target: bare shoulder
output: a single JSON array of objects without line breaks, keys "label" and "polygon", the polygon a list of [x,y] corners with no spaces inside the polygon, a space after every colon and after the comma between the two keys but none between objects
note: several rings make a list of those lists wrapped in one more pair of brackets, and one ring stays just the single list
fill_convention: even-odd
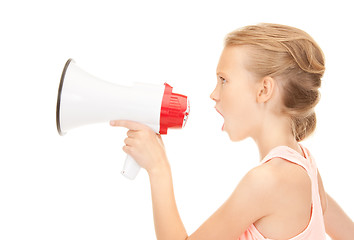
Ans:
[{"label": "bare shoulder", "polygon": [[301,232],[307,225],[310,218],[312,198],[311,184],[311,180],[305,169],[298,165],[280,158],[275,158],[259,166],[251,171],[253,171],[263,177],[264,186],[268,192],[266,199],[269,214],[258,220],[255,225],[261,233],[270,238],[287,238],[295,235]]},{"label": "bare shoulder", "polygon": [[261,165],[250,170],[243,178],[240,182],[238,187],[245,187],[245,191],[247,189],[252,194],[263,195],[262,197],[267,194],[271,190],[277,187],[278,183],[278,172],[273,169],[268,167],[269,166]]},{"label": "bare shoulder", "polygon": [[250,170],[242,179],[236,188],[233,194],[237,200],[237,201],[246,202],[253,205],[253,209],[259,213],[258,217],[262,218],[265,216],[273,216],[277,214],[282,215],[286,211],[290,215],[297,211],[303,211],[305,215],[311,207],[311,181],[305,169],[300,166],[284,160],[275,158],[264,164],[258,166]]},{"label": "bare shoulder", "polygon": [[254,191],[258,195],[262,195],[263,200],[269,209],[278,210],[280,206],[288,207],[297,200],[300,202],[311,202],[311,181],[305,169],[300,166],[284,160],[280,158],[275,158],[268,162],[252,169],[248,172],[240,183],[246,185]]},{"label": "bare shoulder", "polygon": [[288,196],[294,195],[293,194],[298,196],[301,193],[308,195],[308,193],[311,193],[311,180],[308,174],[304,168],[299,165],[293,163],[288,161],[281,158],[275,158],[258,167],[262,169],[262,171],[267,173],[269,177],[270,185],[277,190],[276,193],[281,194],[284,201],[284,196],[285,192]]},{"label": "bare shoulder", "polygon": [[288,174],[291,167],[282,165],[281,160],[279,162],[275,159],[270,162],[258,166],[250,170],[243,178],[240,182],[236,189],[240,193],[244,196],[254,196],[253,199],[255,200],[259,200],[260,206],[264,209],[268,209],[267,215],[271,214],[276,206],[276,200],[284,200],[284,196],[285,192],[289,187],[293,187],[291,183],[296,181],[293,173]]},{"label": "bare shoulder", "polygon": [[[298,197],[294,194],[287,195],[285,191],[294,191],[294,184],[305,175],[304,170],[300,169],[292,170],[292,166],[284,165],[280,162],[274,161],[274,162],[261,165],[252,169],[244,176],[230,196],[213,215],[208,218],[196,232],[192,234],[190,239],[233,239],[237,236],[241,236],[251,224],[255,224],[258,230],[270,237],[277,238],[284,238],[291,236],[303,229],[308,222],[311,206],[311,199],[309,208],[300,209],[304,204],[299,204]],[[294,192],[302,190],[300,187]],[[305,219],[299,222],[298,218]],[[311,186],[310,188],[310,199],[311,197]]]},{"label": "bare shoulder", "polygon": [[[237,236],[240,236],[251,224],[258,223],[257,228],[261,230],[265,233],[271,232],[288,231],[285,227],[279,228],[285,216],[300,216],[297,212],[297,206],[290,206],[284,207],[284,202],[290,199],[291,203],[298,204],[287,196],[284,196],[284,192],[288,185],[283,181],[288,176],[282,172],[287,170],[284,167],[271,164],[263,164],[252,169],[244,176],[230,196],[210,218],[206,220],[200,228],[194,233],[190,239],[233,239]],[[287,225],[294,226],[294,218],[289,217]]]},{"label": "bare shoulder", "polygon": [[264,201],[264,197],[275,190],[278,189],[279,185],[284,183],[281,178],[280,169],[272,165],[268,164],[263,164],[252,169],[246,174],[240,182],[238,187],[245,187],[251,194],[255,194],[261,196]]},{"label": "bare shoulder", "polygon": [[276,171],[262,165],[254,168],[249,171],[241,180],[227,201],[235,210],[230,212],[238,213],[234,215],[249,216],[247,226],[266,216],[271,215],[274,211],[273,202],[274,192],[276,192],[279,184],[278,179],[277,181]]},{"label": "bare shoulder", "polygon": [[309,177],[305,169],[298,165],[287,161],[283,159],[279,158],[274,158],[266,163],[258,166],[252,169],[246,174],[245,179],[250,183],[252,183],[261,187],[266,187],[267,191],[273,188],[279,189],[279,187],[288,187],[295,184],[301,186],[309,184],[309,188],[311,182]]},{"label": "bare shoulder", "polygon": [[273,192],[277,190],[276,175],[275,177],[273,172],[269,169],[262,166],[257,166],[249,171],[240,181],[228,200],[226,201],[227,205],[232,206],[228,208],[228,212],[233,212],[235,216],[243,216],[242,218],[246,223],[243,227],[249,226],[249,225],[266,216],[273,214],[274,208],[272,205]]}]

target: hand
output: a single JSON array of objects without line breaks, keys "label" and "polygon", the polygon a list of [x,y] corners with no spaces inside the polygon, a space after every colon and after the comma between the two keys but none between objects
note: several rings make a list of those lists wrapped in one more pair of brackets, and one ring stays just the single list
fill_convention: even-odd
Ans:
[{"label": "hand", "polygon": [[118,126],[127,128],[130,130],[126,133],[128,137],[124,140],[125,146],[123,146],[123,151],[132,156],[137,163],[143,168],[145,168],[149,174],[153,172],[169,166],[165,151],[163,142],[160,134],[156,134],[151,128],[145,125],[136,122],[130,121],[117,120],[109,122],[111,126]]}]

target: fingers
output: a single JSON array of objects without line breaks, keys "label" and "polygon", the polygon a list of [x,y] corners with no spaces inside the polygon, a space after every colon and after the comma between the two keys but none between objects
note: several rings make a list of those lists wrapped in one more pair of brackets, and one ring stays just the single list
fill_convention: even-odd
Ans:
[{"label": "fingers", "polygon": [[131,146],[124,145],[122,148],[124,152],[130,155],[133,153],[132,148]]},{"label": "fingers", "polygon": [[127,132],[127,137],[124,141],[123,151],[128,154],[134,157],[138,156],[142,156],[147,154],[148,157],[150,153],[152,148],[160,147],[164,148],[163,142],[160,134],[155,133],[151,128],[146,125],[137,122],[124,120],[114,120],[109,122],[111,126],[115,126],[124,127],[129,129]]},{"label": "fingers", "polygon": [[130,137],[129,137],[125,139],[124,142],[126,146],[133,146],[135,141],[135,140]]},{"label": "fingers", "polygon": [[127,133],[127,136],[131,138],[135,138],[133,137],[135,136],[137,131],[133,130],[129,130]]}]

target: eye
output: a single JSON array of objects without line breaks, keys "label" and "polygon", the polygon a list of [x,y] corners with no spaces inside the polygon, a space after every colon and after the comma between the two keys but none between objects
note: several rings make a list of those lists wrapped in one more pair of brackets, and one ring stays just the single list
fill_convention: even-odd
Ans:
[{"label": "eye", "polygon": [[220,76],[219,75],[219,79],[222,85],[225,85],[226,83],[226,79]]}]

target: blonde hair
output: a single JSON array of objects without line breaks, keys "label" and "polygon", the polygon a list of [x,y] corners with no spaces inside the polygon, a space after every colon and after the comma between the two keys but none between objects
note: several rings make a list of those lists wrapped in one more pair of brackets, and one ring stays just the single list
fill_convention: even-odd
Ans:
[{"label": "blonde hair", "polygon": [[276,24],[260,23],[262,24],[247,26],[236,30],[228,34],[225,39],[225,46],[248,46],[250,50],[249,53],[249,59],[248,70],[260,78],[267,76],[272,77],[280,83],[283,103],[283,107],[282,112],[289,115],[291,120],[291,129],[297,141],[301,141],[314,132],[316,125],[316,116],[314,109],[320,98],[320,94],[318,90],[321,85],[321,79],[325,70],[325,61],[323,52],[318,45],[309,34],[299,29],[288,26]]}]

